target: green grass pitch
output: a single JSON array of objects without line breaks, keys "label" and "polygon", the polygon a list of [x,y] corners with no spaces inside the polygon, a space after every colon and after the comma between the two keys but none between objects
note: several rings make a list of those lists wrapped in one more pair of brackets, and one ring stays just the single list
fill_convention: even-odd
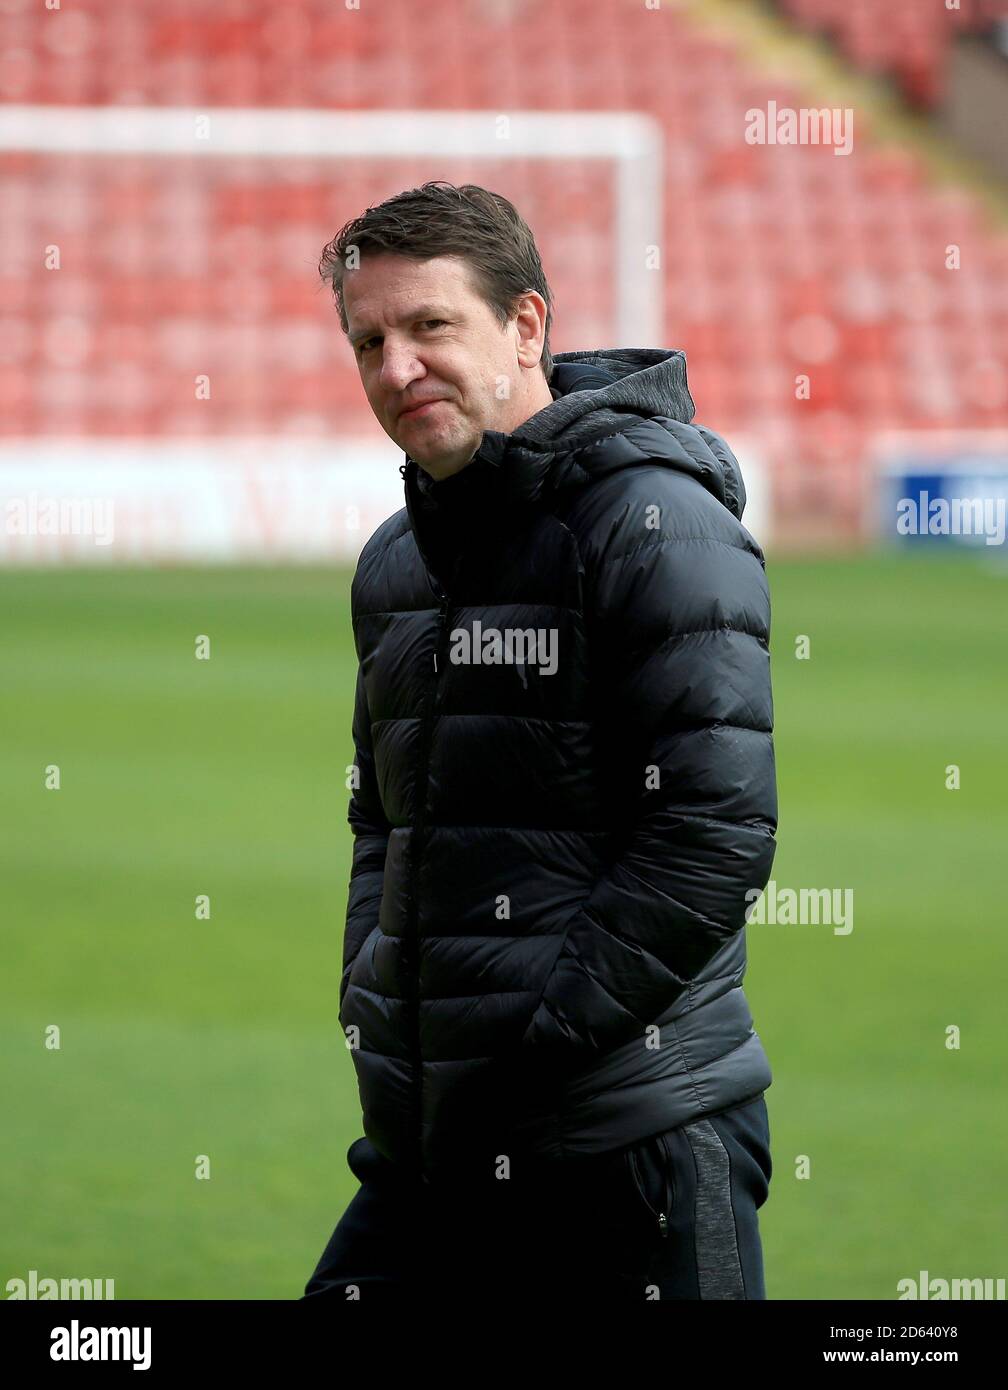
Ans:
[{"label": "green grass pitch", "polygon": [[[17,1276],[114,1278],[116,1298],[297,1298],[355,1185],[344,1155],[361,1130],[353,1069],[335,1018],[351,839],[346,816],[354,663],[347,570],[291,569],[6,572],[2,577],[0,866],[3,909],[0,1288]],[[769,1298],[895,1298],[900,1277],[1005,1277],[1008,1215],[1004,1194],[1008,831],[1008,566],[985,553],[770,560],[780,824],[774,878],[779,887],[852,888],[854,930],[838,936],[829,925],[750,925],[747,993],[775,1073],[767,1096],[776,1169],[761,1215]],[[210,661],[194,659],[197,635],[210,636]],[[45,789],[46,766],[60,767],[60,790]],[[195,1179],[197,1155],[209,1156],[210,1180]],[[194,916],[199,893],[210,895],[210,919]],[[961,788],[945,788],[947,765],[960,767]],[[50,1024],[60,1028],[59,1050],[44,1046]],[[809,660],[795,657],[798,636],[810,638]],[[947,1028],[959,1028],[960,1047],[946,1046]]]}]

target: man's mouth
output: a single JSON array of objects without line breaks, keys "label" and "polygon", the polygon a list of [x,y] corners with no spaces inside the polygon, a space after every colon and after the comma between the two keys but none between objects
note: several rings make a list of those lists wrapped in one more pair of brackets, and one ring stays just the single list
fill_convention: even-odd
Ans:
[{"label": "man's mouth", "polygon": [[402,412],[399,417],[400,421],[408,419],[420,418],[435,405],[442,403],[440,398],[435,400],[422,403],[414,408]]}]

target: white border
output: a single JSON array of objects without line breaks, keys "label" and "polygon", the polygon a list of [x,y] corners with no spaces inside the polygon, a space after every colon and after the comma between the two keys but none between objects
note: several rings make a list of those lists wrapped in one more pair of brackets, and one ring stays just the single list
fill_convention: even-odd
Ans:
[{"label": "white border", "polygon": [[[395,444],[364,437],[223,436],[68,438],[58,436],[0,439],[0,567],[92,563],[351,563],[375,528],[404,506],[403,482],[397,468],[403,453]],[[49,519],[73,504],[84,505],[96,523],[77,533],[69,510],[64,532],[48,535]],[[23,535],[15,516],[23,508],[31,512]]]},{"label": "white border", "polygon": [[[44,436],[0,440],[0,567],[87,561],[99,563],[304,562],[353,562],[373,530],[404,506],[403,483],[398,468],[403,452],[391,442],[362,437],[253,436],[72,438]],[[11,525],[11,507],[54,508],[77,501],[94,504],[99,517],[110,516],[112,537],[98,545],[90,535],[17,534]],[[742,437],[732,445],[740,464],[748,496],[742,524],[763,548],[772,539],[769,477],[758,442]]]}]

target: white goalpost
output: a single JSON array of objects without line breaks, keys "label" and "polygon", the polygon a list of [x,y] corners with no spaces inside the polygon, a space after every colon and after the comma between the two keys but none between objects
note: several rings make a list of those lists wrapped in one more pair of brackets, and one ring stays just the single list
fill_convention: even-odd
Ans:
[{"label": "white goalpost", "polygon": [[[376,437],[216,436],[201,438],[68,438],[39,435],[0,440],[0,500],[14,503],[14,529],[8,516],[0,534],[0,564],[169,560],[278,560],[352,558],[375,525],[403,505],[398,448]],[[0,106],[0,150],[90,156],[303,158],[339,161],[358,158],[600,160],[612,163],[614,182],[611,272],[614,277],[615,320],[612,341],[629,346],[663,346],[663,295],[652,252],[663,243],[663,135],[658,121],[636,112],[458,111],[16,106]],[[102,539],[60,525],[69,498],[75,516],[105,515]]]}]

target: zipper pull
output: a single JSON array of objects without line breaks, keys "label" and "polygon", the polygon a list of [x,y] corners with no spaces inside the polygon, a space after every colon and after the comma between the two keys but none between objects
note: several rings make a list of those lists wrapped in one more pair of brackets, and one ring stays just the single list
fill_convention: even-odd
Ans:
[{"label": "zipper pull", "polygon": [[659,1234],[663,1237],[667,1237],[669,1233],[668,1221],[665,1212],[658,1212],[658,1220]]}]

